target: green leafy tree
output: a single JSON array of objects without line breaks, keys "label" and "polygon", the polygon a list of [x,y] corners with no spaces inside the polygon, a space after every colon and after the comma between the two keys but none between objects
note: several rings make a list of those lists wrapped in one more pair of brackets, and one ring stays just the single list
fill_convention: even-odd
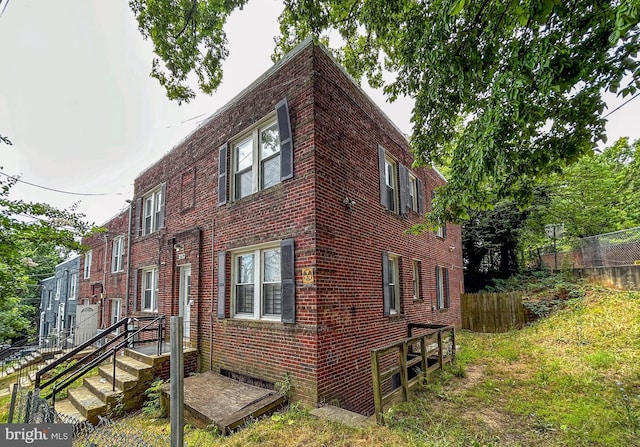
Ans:
[{"label": "green leafy tree", "polygon": [[583,156],[574,164],[566,168],[563,173],[550,176],[544,189],[547,200],[531,207],[522,243],[526,247],[532,248],[548,244],[549,240],[544,234],[544,224],[564,223],[566,242],[576,239],[611,232],[640,225],[640,195],[638,177],[638,163],[636,156],[640,141],[630,144],[627,138],[622,138],[602,152]]},{"label": "green leafy tree", "polygon": [[502,200],[489,210],[470,210],[468,219],[462,224],[462,245],[465,268],[465,290],[472,292],[484,289],[495,278],[507,278],[517,273],[520,268],[520,240],[529,209],[521,210],[514,201]]},{"label": "green leafy tree", "polygon": [[10,178],[4,180],[0,178],[0,339],[5,340],[27,333],[34,328],[35,310],[38,304],[38,281],[49,274],[53,274],[53,267],[71,250],[80,250],[80,236],[89,230],[88,225],[81,220],[83,216],[72,211],[59,210],[47,204],[28,202],[9,198],[9,191],[18,179]]},{"label": "green leafy tree", "polygon": [[[634,94],[640,85],[639,28],[640,0],[561,1],[557,0],[391,0],[284,0],[276,58],[309,35],[327,43],[329,35],[340,35],[344,44],[334,52],[354,78],[366,77],[373,87],[383,87],[391,100],[403,94],[415,99],[412,144],[418,158],[423,164],[451,159],[449,183],[438,191],[433,219],[458,220],[467,216],[467,210],[491,207],[487,189],[493,189],[499,200],[508,198],[525,205],[533,196],[537,180],[554,173],[588,153],[604,135],[602,92],[607,90],[625,95]],[[221,61],[228,55],[223,25],[232,10],[243,7],[245,0],[217,2],[201,0],[130,0],[142,34],[152,40],[158,57],[154,60],[152,73],[166,89],[170,98],[189,101],[195,94],[186,84],[190,73],[197,75],[202,90],[209,93],[221,82]],[[395,73],[395,80],[385,82],[383,71]]]}]

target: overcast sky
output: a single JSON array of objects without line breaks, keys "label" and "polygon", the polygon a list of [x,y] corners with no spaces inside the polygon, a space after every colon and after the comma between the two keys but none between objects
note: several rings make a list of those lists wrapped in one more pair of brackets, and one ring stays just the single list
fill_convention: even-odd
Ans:
[{"label": "overcast sky", "polygon": [[[0,165],[4,174],[21,175],[23,180],[54,189],[84,194],[107,194],[99,196],[62,194],[23,184],[15,185],[11,197],[34,201],[43,201],[64,209],[80,200],[79,209],[91,223],[101,224],[117,213],[133,195],[133,181],[138,174],[177,144],[203,120],[221,107],[272,65],[273,38],[278,32],[277,18],[282,8],[280,0],[252,0],[244,9],[233,14],[226,26],[230,55],[224,65],[224,82],[213,96],[199,94],[196,100],[181,106],[169,101],[157,81],[149,77],[152,57],[151,44],[142,39],[127,1],[101,0],[11,0],[0,19],[0,133],[13,141],[13,146],[0,144]],[[633,140],[640,138],[640,97],[610,116],[609,143],[621,136],[628,136]],[[402,131],[410,133],[410,101],[385,102],[381,93],[365,89]],[[608,110],[614,109],[623,100],[611,99]]]}]

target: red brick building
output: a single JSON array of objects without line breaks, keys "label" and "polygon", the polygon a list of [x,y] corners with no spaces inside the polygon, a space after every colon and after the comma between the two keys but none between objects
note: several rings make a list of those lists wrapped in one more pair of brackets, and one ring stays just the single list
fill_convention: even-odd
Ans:
[{"label": "red brick building", "polygon": [[[131,238],[124,250],[123,264],[128,271],[129,289],[105,279],[107,294],[116,289],[128,298],[125,307],[127,315],[146,314],[184,315],[187,341],[200,352],[200,369],[272,384],[290,377],[293,397],[311,406],[330,401],[357,412],[373,413],[370,349],[407,337],[408,323],[459,324],[462,266],[460,227],[448,224],[437,234],[406,235],[406,230],[423,220],[422,214],[429,209],[433,190],[445,180],[432,168],[415,168],[407,139],[330,56],[325,49],[306,41],[285,57],[136,179],[131,209]],[[118,234],[130,214],[124,213],[111,221]],[[80,291],[88,293],[88,283]]]}]

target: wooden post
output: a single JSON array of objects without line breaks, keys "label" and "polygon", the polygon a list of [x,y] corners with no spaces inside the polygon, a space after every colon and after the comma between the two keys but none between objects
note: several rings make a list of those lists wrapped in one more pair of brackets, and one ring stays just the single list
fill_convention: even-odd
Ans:
[{"label": "wooden post", "polygon": [[428,361],[427,356],[428,358],[427,349],[426,339],[427,335],[421,337],[420,343],[421,351],[421,368],[424,375],[424,376],[425,381],[427,377]]},{"label": "wooden post", "polygon": [[439,365],[441,372],[443,369],[443,350],[442,335],[442,331],[438,330],[437,334],[438,352],[438,357]]},{"label": "wooden post", "polygon": [[183,339],[183,317],[177,316],[171,316],[171,346],[170,369],[170,408],[171,430],[171,447],[184,447],[184,362]]},{"label": "wooden post", "polygon": [[407,364],[408,346],[406,341],[400,345],[399,354],[401,356],[400,361],[400,375],[402,391],[402,397],[404,402],[408,401],[409,396],[408,377]]},{"label": "wooden post", "polygon": [[375,409],[377,422],[381,424],[384,423],[383,416],[383,412],[382,393],[380,379],[379,360],[377,351],[372,351],[371,356],[372,370],[372,374],[374,397],[374,407]]}]

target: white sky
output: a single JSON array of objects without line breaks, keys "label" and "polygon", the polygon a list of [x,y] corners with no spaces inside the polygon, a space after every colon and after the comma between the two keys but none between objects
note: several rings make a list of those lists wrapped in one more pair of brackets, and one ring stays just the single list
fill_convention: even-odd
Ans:
[{"label": "white sky", "polygon": [[[138,174],[177,144],[203,120],[226,103],[272,65],[273,38],[278,32],[277,18],[282,9],[281,0],[252,0],[244,9],[233,14],[226,26],[230,55],[224,65],[224,82],[212,97],[200,93],[191,103],[180,106],[166,99],[164,90],[149,74],[153,55],[150,43],[143,41],[126,0],[11,0],[0,20],[0,133],[12,140],[14,146],[0,145],[0,165],[5,174],[22,176],[23,180],[55,189],[89,194],[110,193],[98,197],[61,194],[19,183],[12,190],[12,197],[33,201],[43,201],[63,209],[80,200],[78,211],[87,215],[87,221],[101,224],[117,213],[133,195],[133,181]],[[640,138],[640,97],[611,116],[608,128],[609,143],[624,135],[634,140]],[[382,93],[365,89],[403,132],[410,133],[411,104],[408,100],[385,103]],[[615,98],[608,103],[611,111],[624,100]]]}]

